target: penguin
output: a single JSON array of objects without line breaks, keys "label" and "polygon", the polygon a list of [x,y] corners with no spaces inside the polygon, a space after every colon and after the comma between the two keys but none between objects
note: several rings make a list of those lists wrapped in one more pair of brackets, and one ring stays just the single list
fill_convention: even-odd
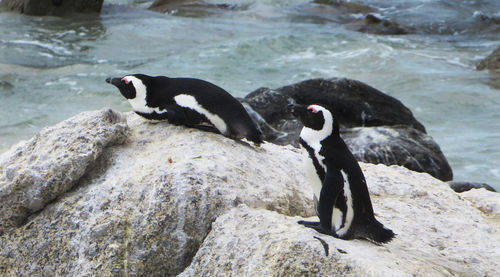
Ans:
[{"label": "penguin", "polygon": [[322,233],[343,239],[365,239],[378,244],[387,243],[395,237],[393,231],[385,227],[375,218],[365,178],[357,161],[340,136],[338,123],[330,111],[322,106],[314,105],[309,106],[293,104],[290,107],[292,114],[300,119],[304,126],[300,133],[299,143],[306,151],[306,177],[313,190],[316,213],[319,218],[319,222],[299,221],[298,223]]},{"label": "penguin", "polygon": [[171,124],[187,126],[217,133],[235,139],[245,138],[257,145],[263,142],[261,132],[256,126],[241,103],[222,88],[203,80],[191,78],[171,78],[164,76],[150,76],[142,74],[134,74],[116,78],[107,78],[106,82],[117,87],[121,93],[130,102],[134,112],[148,120],[168,120]]}]

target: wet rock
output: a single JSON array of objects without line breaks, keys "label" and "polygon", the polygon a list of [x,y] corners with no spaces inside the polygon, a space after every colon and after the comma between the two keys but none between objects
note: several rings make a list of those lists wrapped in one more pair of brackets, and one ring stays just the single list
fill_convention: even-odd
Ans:
[{"label": "wet rock", "polygon": [[5,153],[0,158],[0,234],[7,228],[20,226],[26,222],[28,216],[42,209],[49,203],[71,189],[79,180],[93,165],[105,149],[111,145],[123,143],[126,137],[127,126],[120,114],[111,109],[98,111],[82,113],[58,124],[44,129],[29,141],[22,142]]},{"label": "wet rock", "polygon": [[31,15],[43,16],[48,15],[55,15],[57,16],[72,13],[98,13],[101,11],[103,0],[4,0],[0,2],[0,10],[15,12]]},{"label": "wet rock", "polygon": [[489,191],[496,192],[494,188],[489,185],[485,183],[467,182],[452,181],[448,183],[450,186],[454,191],[459,193],[471,190],[472,189],[476,189],[483,188]]},{"label": "wet rock", "polygon": [[411,111],[398,100],[370,86],[359,81],[343,78],[332,78],[330,79],[313,79],[304,81],[291,85],[272,90],[267,88],[261,88],[249,94],[243,99],[271,125],[277,129],[281,129],[279,123],[284,119],[290,119],[291,116],[287,108],[288,103],[295,102],[299,104],[319,104],[331,109],[343,128],[366,126],[382,126],[403,125],[410,126],[425,133],[425,128],[419,121],[415,119]]},{"label": "wet rock", "polygon": [[[285,215],[313,216],[314,212],[312,205],[312,193],[304,183],[304,175],[301,170],[301,156],[298,149],[270,144],[263,144],[261,148],[255,148],[219,135],[171,125],[166,122],[151,124],[134,114],[129,114],[127,118],[130,133],[125,144],[107,147],[83,178],[79,178],[72,191],[60,196],[37,214],[32,215],[21,227],[10,230],[0,237],[0,263],[4,268],[0,274],[29,276],[46,275],[70,275],[76,272],[83,276],[124,276],[128,275],[149,276],[173,276],[179,273],[188,265],[211,228],[211,224],[218,215],[241,203],[256,208],[272,210]],[[65,147],[60,144],[53,144],[55,149],[38,147],[43,136],[39,135],[33,145],[33,154],[42,157]],[[61,125],[57,128],[62,137],[80,136],[85,131],[74,126]],[[70,174],[69,169],[62,168],[67,162],[63,159],[52,161],[54,167],[60,168],[61,174]],[[86,132],[93,132],[94,126],[98,122],[88,122]],[[29,199],[30,187],[18,188]],[[66,187],[76,178],[66,178]],[[87,147],[87,140],[83,140],[80,147]],[[18,199],[11,199],[9,204],[17,204]],[[6,206],[4,211],[11,212]],[[83,162],[81,171],[85,171]],[[15,170],[23,172],[24,168]]]},{"label": "wet rock", "polygon": [[276,89],[261,88],[247,95],[242,101],[250,107],[263,118],[256,120],[263,131],[265,140],[282,145],[291,144],[298,147],[298,139],[302,124],[291,115],[288,109],[289,103],[310,104],[319,104],[329,108],[340,123],[342,136],[359,161],[374,163],[383,163],[387,165],[401,165],[419,172],[426,172],[442,180],[451,180],[453,175],[452,171],[438,144],[429,136],[425,134],[425,127],[413,116],[412,112],[399,101],[359,81],[341,78],[313,79]]},{"label": "wet rock", "polygon": [[486,69],[491,70],[496,70],[500,69],[500,48],[498,48],[488,56],[482,60],[480,62],[477,66],[477,70],[482,70]]},{"label": "wet rock", "polygon": [[[345,241],[317,233],[296,223],[303,218],[285,216],[274,212],[252,209],[242,205],[221,216],[213,223],[211,231],[196,254],[191,264],[180,276],[224,276],[230,273],[236,276],[439,276],[446,275],[485,276],[498,274],[500,254],[497,250],[500,245],[500,236],[495,228],[499,225],[475,207],[473,203],[463,199],[449,188],[447,184],[439,181],[426,174],[419,174],[400,167],[379,165],[361,164],[366,176],[375,212],[382,223],[392,229],[398,235],[390,243],[380,246],[361,240]],[[492,203],[496,200],[495,195],[482,195]]]},{"label": "wet rock", "polygon": [[226,4],[222,3],[218,4],[210,3],[200,0],[157,0],[149,7],[149,11],[150,10],[163,13],[175,14],[174,15],[190,17],[203,17],[212,15],[216,15],[221,12],[227,11],[240,10],[246,9],[247,5]]},{"label": "wet rock", "polygon": [[453,172],[448,162],[437,143],[429,136],[422,132],[410,127],[401,126],[381,127],[364,127],[347,129],[342,132],[342,136],[349,148],[356,158],[359,161],[377,164],[380,163],[387,165],[400,165],[417,172],[425,172],[443,181],[448,181],[453,179]]},{"label": "wet rock", "polygon": [[314,0],[313,3],[331,6],[331,7],[335,7],[341,9],[343,9],[343,12],[347,12],[355,14],[360,13],[366,13],[373,12],[376,10],[375,9],[367,5],[357,2],[353,1],[331,0]]},{"label": "wet rock", "polygon": [[411,28],[407,27],[386,19],[382,19],[372,14],[367,14],[364,19],[353,22],[346,25],[347,28],[357,31],[365,33],[375,34],[382,35],[403,35],[412,33],[416,32]]}]

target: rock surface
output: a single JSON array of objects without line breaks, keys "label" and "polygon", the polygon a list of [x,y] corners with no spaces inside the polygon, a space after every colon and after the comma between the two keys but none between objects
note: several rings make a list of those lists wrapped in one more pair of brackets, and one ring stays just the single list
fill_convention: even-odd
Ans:
[{"label": "rock surface", "polygon": [[98,13],[101,11],[103,0],[2,0],[0,3],[0,10],[22,13],[22,14],[42,16],[49,15],[53,15],[58,16],[75,12],[82,13]]},{"label": "rock surface", "polygon": [[[191,264],[180,276],[222,276],[229,271],[236,276],[494,276],[500,273],[500,253],[497,248],[500,244],[500,235],[495,225],[491,224],[484,214],[456,194],[445,184],[425,174],[418,174],[399,167],[388,167],[381,165],[362,164],[372,196],[375,212],[380,221],[394,230],[397,235],[393,241],[380,247],[363,240],[344,241],[320,234],[297,224],[298,217],[289,217],[273,212],[253,209],[241,206],[218,218],[212,226],[212,230],[198,251]],[[497,200],[493,194],[490,199]]]},{"label": "rock surface", "polygon": [[[258,150],[218,135],[170,125],[166,122],[152,124],[145,122],[134,113],[127,117],[130,134],[125,144],[108,147],[92,165],[92,169],[79,179],[66,177],[66,188],[75,182],[73,190],[63,195],[53,190],[43,193],[57,199],[18,228],[9,230],[0,239],[0,274],[29,276],[38,275],[66,275],[75,272],[83,276],[138,275],[154,276],[175,275],[186,267],[207,234],[214,219],[228,209],[242,203],[255,208],[263,208],[276,211],[286,215],[313,216],[314,212],[311,203],[312,193],[304,183],[303,173],[299,170],[290,170],[301,167],[301,158],[296,148],[265,144]],[[47,154],[61,149],[69,157],[81,157],[67,148],[51,143],[59,137],[79,137],[83,130],[65,124],[57,126],[58,132],[54,138],[46,132],[36,137],[47,139],[47,143],[38,139],[34,140],[31,153],[36,154],[41,163],[62,167],[67,161],[53,158]],[[5,199],[13,198],[8,205],[21,205],[4,183],[1,190],[5,192]],[[87,128],[90,133],[101,116],[84,114],[88,121]],[[45,177],[31,187],[53,187],[50,182],[44,183]],[[26,193],[26,199],[31,189],[30,186],[18,190]],[[21,151],[15,151],[12,157],[8,154],[6,160],[14,159]],[[80,147],[87,148],[88,141],[83,140]],[[1,178],[5,178],[9,171],[2,171]],[[86,171],[83,162],[81,172]],[[11,212],[6,205],[4,211]],[[86,158],[91,155],[80,155]]]},{"label": "rock surface", "polygon": [[476,189],[483,188],[490,191],[495,192],[495,189],[489,185],[485,183],[467,182],[452,181],[448,183],[450,186],[454,191],[459,193],[471,190],[472,189]]},{"label": "rock surface", "polygon": [[480,62],[477,66],[477,70],[482,70],[487,69],[492,70],[496,70],[500,69],[500,47],[493,52],[488,56],[482,60]]},{"label": "rock surface", "polygon": [[388,165],[400,165],[417,172],[426,172],[435,177],[441,180],[447,181],[453,179],[453,174],[452,170],[440,148],[431,137],[420,131],[400,125],[401,126],[393,126],[354,128],[344,130],[342,136],[351,151],[359,162],[360,161],[377,164],[380,163]]},{"label": "rock surface", "polygon": [[[46,194],[57,197],[18,227],[7,228],[0,238],[0,276],[57,276],[75,274],[86,276],[172,276],[181,273],[185,276],[213,275],[258,276],[320,275],[427,276],[455,275],[492,276],[500,274],[500,224],[484,211],[483,202],[498,203],[497,196],[480,190],[475,197],[455,193],[444,183],[427,174],[417,173],[395,166],[374,165],[361,163],[371,194],[377,218],[398,234],[395,240],[381,247],[362,240],[345,241],[322,235],[295,223],[298,219],[313,216],[312,193],[305,181],[301,163],[303,152],[290,146],[285,147],[267,143],[257,148],[214,134],[162,123],[149,124],[133,113],[126,116],[129,132],[118,115],[113,116],[118,133],[128,136],[125,141],[119,139],[92,156],[81,177],[63,178],[73,187],[67,192],[49,190]],[[81,114],[43,132],[30,141],[33,146],[22,151],[11,150],[0,157],[3,168],[19,155],[36,155],[40,164],[49,163],[58,168],[67,163],[67,159],[87,156],[52,141],[57,137],[88,137],[85,132],[94,132],[104,114],[117,115],[108,111]],[[53,154],[65,150],[67,155],[62,159],[53,158]],[[81,140],[81,148],[85,150],[94,140]],[[41,178],[37,184],[43,188],[51,178]],[[2,169],[0,176],[4,181],[8,173]],[[19,191],[29,192],[34,186],[27,186]],[[0,189],[8,194],[6,184],[1,184]],[[23,199],[12,197],[11,204]],[[329,250],[327,257],[322,240]],[[67,122],[79,122],[77,127]],[[79,118],[87,118],[87,125]],[[99,137],[106,132],[97,132]]]},{"label": "rock surface", "polygon": [[73,187],[80,178],[86,173],[106,147],[124,142],[126,136],[127,126],[123,117],[118,113],[111,110],[104,110],[100,111],[83,113],[49,128],[44,129],[29,141],[22,142],[0,157],[0,235],[5,228],[19,226],[25,222],[28,216],[42,209],[49,203]]}]

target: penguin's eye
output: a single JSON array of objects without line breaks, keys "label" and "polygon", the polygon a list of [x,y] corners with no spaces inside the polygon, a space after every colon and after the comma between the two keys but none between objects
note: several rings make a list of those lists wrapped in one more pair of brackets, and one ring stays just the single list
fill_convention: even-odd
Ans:
[{"label": "penguin's eye", "polygon": [[317,113],[319,111],[317,109],[312,106],[307,107],[307,110],[309,110],[313,112],[313,113]]},{"label": "penguin's eye", "polygon": [[124,77],[125,78],[123,78],[120,80],[126,83],[124,84],[129,84],[130,81]]}]

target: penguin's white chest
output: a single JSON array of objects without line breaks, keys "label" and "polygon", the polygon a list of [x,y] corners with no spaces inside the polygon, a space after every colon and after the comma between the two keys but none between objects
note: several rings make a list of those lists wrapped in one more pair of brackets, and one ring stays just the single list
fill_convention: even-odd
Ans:
[{"label": "penguin's white chest", "polygon": [[307,181],[310,185],[314,194],[315,201],[316,203],[319,199],[320,195],[322,186],[322,181],[319,176],[315,167],[312,159],[307,152],[308,151],[304,151],[303,163],[306,175],[306,179]]}]

